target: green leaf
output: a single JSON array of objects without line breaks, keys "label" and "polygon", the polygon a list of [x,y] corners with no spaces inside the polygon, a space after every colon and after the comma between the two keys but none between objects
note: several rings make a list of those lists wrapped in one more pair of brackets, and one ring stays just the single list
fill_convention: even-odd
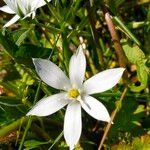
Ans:
[{"label": "green leaf", "polygon": [[143,65],[141,63],[139,67],[137,64],[137,74],[138,78],[141,83],[140,86],[133,86],[135,85],[130,86],[131,90],[135,92],[138,92],[146,88],[148,80],[148,75],[147,68]]},{"label": "green leaf", "polygon": [[52,50],[50,48],[46,48],[33,45],[29,44],[24,44],[20,46],[18,50],[19,51],[16,51],[15,57],[18,58],[34,58],[38,57],[43,58],[48,58],[48,57]]},{"label": "green leaf", "polygon": [[129,86],[131,90],[135,92],[139,92],[144,89],[146,88],[148,82],[148,78],[149,70],[146,65],[145,62],[147,61],[145,57],[145,54],[143,52],[137,45],[133,46],[129,45],[129,43],[125,41],[123,44],[123,49],[125,53],[126,56],[130,62],[136,65],[137,69],[137,75],[140,82],[141,83],[140,86],[137,86],[133,85]]},{"label": "green leaf", "polygon": [[[48,58],[50,53],[51,53],[52,50],[50,48],[46,48],[37,46],[30,44],[24,44],[20,46],[18,46],[14,43],[13,39],[14,40],[18,38],[16,36],[15,39],[10,38],[10,34],[9,36],[5,35],[4,36],[1,32],[0,35],[0,43],[4,48],[6,52],[18,62],[21,63],[31,65],[32,63],[30,62],[32,62],[31,58],[39,58],[37,57],[44,58]],[[25,38],[25,37],[24,33],[25,34],[27,34],[28,30],[26,31],[22,30],[25,32],[21,33],[24,35],[21,35],[24,37],[19,37],[21,38],[16,41],[17,42],[19,43],[22,42],[23,38]],[[20,34],[19,32],[18,34]]]},{"label": "green leaf", "polygon": [[145,63],[145,55],[141,49],[136,45],[137,46],[132,46],[128,44],[130,43],[124,42],[123,45],[123,49],[125,53],[125,54],[130,62],[134,64],[139,64],[140,62]]},{"label": "green leaf", "polygon": [[144,107],[146,106],[143,105],[139,105],[135,111],[134,110],[134,114],[137,114],[145,111]]},{"label": "green leaf", "polygon": [[50,53],[51,53],[52,49],[48,48],[41,47],[30,44],[24,44],[22,45],[18,48],[18,49],[15,54],[15,57],[17,62],[25,65],[31,68],[31,66],[33,66],[32,62],[32,58],[48,58]]},{"label": "green leaf", "polygon": [[21,100],[15,97],[5,96],[0,96],[0,105],[11,106],[17,106],[22,105],[21,102]]},{"label": "green leaf", "polygon": [[124,24],[116,15],[114,18],[113,16],[113,18],[116,23],[117,25],[118,23],[118,25],[122,30],[122,32],[123,30],[125,34],[130,37],[130,39],[134,41],[136,44],[140,46],[141,44],[137,38],[135,36]]},{"label": "green leaf", "polygon": [[1,85],[6,89],[9,91],[11,91],[11,92],[19,97],[21,97],[21,89],[18,88],[19,86],[16,81],[7,81],[3,82],[0,82],[0,86]]},{"label": "green leaf", "polygon": [[16,45],[20,46],[21,44],[25,39],[28,35],[30,33],[31,29],[22,29],[20,30],[19,30],[14,33],[13,34],[14,37],[16,42]]},{"label": "green leaf", "polygon": [[66,67],[67,70],[69,68],[69,64],[71,53],[71,52],[68,47],[68,42],[70,41],[68,41],[65,33],[63,34],[62,35],[63,40],[64,38],[62,45],[63,43],[63,57],[64,63]]},{"label": "green leaf", "polygon": [[12,57],[16,56],[15,55],[15,51],[16,52],[18,48],[12,40],[13,39],[8,38],[10,37],[4,36],[1,32],[0,35],[0,43],[8,54]]},{"label": "green leaf", "polygon": [[[109,136],[109,141],[116,143],[118,143],[120,137],[122,140],[126,140],[129,141],[131,137],[137,136],[140,133],[145,132],[143,128],[141,126],[141,121],[142,119],[145,115],[145,113],[143,105],[139,105],[139,103],[132,98],[125,98],[123,102],[122,101],[122,106],[118,113],[117,114],[115,118],[114,123],[111,130],[110,129]],[[136,133],[135,131],[136,129]]]},{"label": "green leaf", "polygon": [[28,150],[36,148],[40,146],[41,145],[47,144],[51,141],[45,142],[43,142],[35,140],[27,140],[29,141],[25,141],[24,144],[24,145]]}]

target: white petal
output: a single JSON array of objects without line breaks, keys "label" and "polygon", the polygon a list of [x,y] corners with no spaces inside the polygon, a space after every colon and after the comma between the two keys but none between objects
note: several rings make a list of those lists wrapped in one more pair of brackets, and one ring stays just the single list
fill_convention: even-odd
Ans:
[{"label": "white petal", "polygon": [[[20,12],[22,13],[20,14],[26,15],[27,11],[26,9],[31,5],[28,5],[28,2],[30,1],[26,0],[17,0],[15,4],[17,12]],[[21,13],[19,13],[17,13],[19,14]]]},{"label": "white petal", "polygon": [[76,145],[79,140],[81,133],[82,128],[81,111],[81,106],[79,102],[77,101],[71,103],[67,106],[64,122],[64,136],[67,144],[70,148],[70,150],[73,150],[74,146]]},{"label": "white petal", "polygon": [[105,106],[100,102],[96,99],[90,96],[86,96],[84,100],[82,101],[81,102],[82,107],[89,115],[98,120],[107,121],[105,122],[110,122],[110,117],[108,112]]},{"label": "white petal", "polygon": [[[31,7],[32,5],[32,8],[36,9],[41,7],[45,5],[46,5],[46,4],[45,0],[37,0],[39,1],[35,0],[32,0]],[[49,2],[52,0],[47,0]]]},{"label": "white petal", "polygon": [[66,93],[60,93],[58,94],[57,94],[50,96],[46,98],[41,99],[40,101],[36,103],[36,105],[27,113],[27,117],[29,115],[44,116],[47,116],[54,113],[66,105],[71,101],[67,99],[66,98]]},{"label": "white petal", "polygon": [[77,50],[76,54],[74,54],[71,58],[69,66],[69,75],[72,85],[74,85],[80,88],[83,82],[85,76],[86,62],[85,56],[83,52],[83,48],[82,45],[80,45]]},{"label": "white petal", "polygon": [[31,17],[32,14],[32,19],[36,18],[35,17],[35,11],[33,11],[29,13],[22,18],[22,19],[26,19],[27,17]]},{"label": "white petal", "polygon": [[10,21],[6,23],[3,27],[8,27],[18,21],[20,18],[18,15],[15,15]]},{"label": "white petal", "polygon": [[4,1],[10,9],[14,11],[15,13],[16,11],[16,7],[17,9],[16,4],[16,0],[12,1],[13,0],[4,0]]},{"label": "white petal", "polygon": [[84,89],[87,94],[91,94],[103,92],[110,89],[116,85],[119,81],[125,69],[123,68],[117,68],[113,69],[109,69],[101,72],[92,77],[86,81],[85,81],[84,85]]},{"label": "white petal", "polygon": [[[38,8],[39,8],[47,4],[46,3],[44,0],[40,0],[37,6],[35,7]],[[52,0],[47,0],[49,2]]]},{"label": "white petal", "polygon": [[59,67],[50,61],[45,59],[40,59],[36,58],[34,59],[33,60],[34,64],[36,68],[36,70],[38,74],[43,81],[50,86],[55,88],[58,89],[67,90],[71,87],[69,79]]},{"label": "white petal", "polygon": [[34,19],[36,15],[36,11],[33,11],[32,14],[32,19]]},{"label": "white petal", "polygon": [[1,12],[2,11],[10,14],[15,14],[15,12],[6,5],[2,7],[0,7]]}]

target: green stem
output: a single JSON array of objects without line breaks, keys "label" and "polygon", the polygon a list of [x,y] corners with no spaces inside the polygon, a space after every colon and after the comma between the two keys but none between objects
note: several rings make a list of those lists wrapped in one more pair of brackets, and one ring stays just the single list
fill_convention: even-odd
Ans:
[{"label": "green stem", "polygon": [[52,26],[48,25],[48,26],[43,24],[36,21],[36,20],[35,18],[33,22],[38,26],[41,27],[43,27],[51,32],[54,31],[52,32],[58,33],[62,33],[62,30],[58,28],[56,28]]},{"label": "green stem", "polygon": [[48,150],[51,150],[56,143],[61,139],[63,135],[63,130],[56,139]]},{"label": "green stem", "polygon": [[55,41],[54,46],[53,44],[53,49],[50,54],[48,59],[50,59],[55,49],[56,49],[57,43],[59,41],[60,35],[61,34],[59,34]]},{"label": "green stem", "polygon": [[36,133],[37,136],[47,141],[50,140],[50,137],[48,133],[44,131],[43,130],[42,128],[37,125],[33,123],[32,126],[32,131]]},{"label": "green stem", "polygon": [[26,127],[22,138],[21,141],[19,148],[19,150],[21,150],[23,146],[25,138],[30,127],[32,122],[32,118],[33,117],[29,116],[27,126]]},{"label": "green stem", "polygon": [[119,18],[115,16],[115,17],[112,18],[118,23],[118,24],[125,32],[137,45],[141,46],[141,43],[140,42],[131,32],[122,22]]},{"label": "green stem", "polygon": [[41,85],[42,82],[40,81],[38,85],[38,86],[35,96],[33,103],[34,105],[38,99],[40,91]]},{"label": "green stem", "polygon": [[[120,97],[121,95],[121,93],[108,93],[107,92],[103,93],[95,94],[96,97]],[[126,97],[130,97],[139,98],[145,98],[149,95],[147,94],[137,94],[133,93],[131,94],[126,94]]]},{"label": "green stem", "polygon": [[94,42],[95,42],[97,55],[99,60],[99,64],[102,66],[100,66],[103,70],[104,66],[104,62],[103,53],[99,43],[99,36],[95,27],[95,23],[96,25],[94,18],[93,20],[93,16],[91,8],[89,5],[87,5],[88,17],[91,28],[91,30]]},{"label": "green stem", "polygon": [[[21,141],[19,148],[19,150],[21,150],[23,146],[25,139],[26,136],[31,125],[33,118],[32,120],[32,116],[29,116],[27,126],[26,127],[22,138]],[[38,86],[35,96],[33,104],[35,104],[35,103],[38,99],[41,85],[41,80],[38,85]]]},{"label": "green stem", "polygon": [[90,56],[88,49],[86,54],[87,60],[89,64],[91,70],[93,74],[96,74],[98,72],[91,57]]},{"label": "green stem", "polygon": [[20,99],[19,98],[15,96],[16,97],[4,96],[0,96],[0,105],[11,106],[15,106],[15,107],[23,104],[20,103]]},{"label": "green stem", "polygon": [[41,84],[41,88],[43,92],[47,95],[51,95],[52,93],[47,87],[45,84]]},{"label": "green stem", "polygon": [[0,137],[3,137],[7,135],[11,132],[17,129],[18,127],[19,129],[20,124],[25,124],[28,120],[28,118],[27,117],[23,117],[19,119],[8,125],[3,127],[3,128],[0,129]]},{"label": "green stem", "polygon": [[45,1],[47,5],[50,12],[51,12],[50,16],[52,14],[55,19],[56,19],[58,23],[61,22],[61,18],[56,11],[56,10],[53,9],[50,4],[47,0],[43,0]]}]

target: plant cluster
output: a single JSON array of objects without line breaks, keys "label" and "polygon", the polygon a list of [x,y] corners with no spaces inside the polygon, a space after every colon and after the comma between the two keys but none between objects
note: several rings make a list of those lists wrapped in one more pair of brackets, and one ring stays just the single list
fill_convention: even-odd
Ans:
[{"label": "plant cluster", "polygon": [[83,150],[107,149],[118,150],[150,150],[150,144],[150,68],[150,8],[148,0],[90,0],[86,1],[82,0],[4,0],[0,2],[0,104],[0,149],[5,150],[9,149],[16,150],[29,149],[49,150],[53,149],[64,150],[70,149]]}]

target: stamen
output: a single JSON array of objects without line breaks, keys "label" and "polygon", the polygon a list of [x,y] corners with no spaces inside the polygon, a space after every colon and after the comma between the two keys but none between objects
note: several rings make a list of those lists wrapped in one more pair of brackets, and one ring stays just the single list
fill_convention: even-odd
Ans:
[{"label": "stamen", "polygon": [[71,91],[70,89],[68,93],[70,98],[77,98],[79,95],[80,94],[78,90],[76,89],[71,89]]}]

